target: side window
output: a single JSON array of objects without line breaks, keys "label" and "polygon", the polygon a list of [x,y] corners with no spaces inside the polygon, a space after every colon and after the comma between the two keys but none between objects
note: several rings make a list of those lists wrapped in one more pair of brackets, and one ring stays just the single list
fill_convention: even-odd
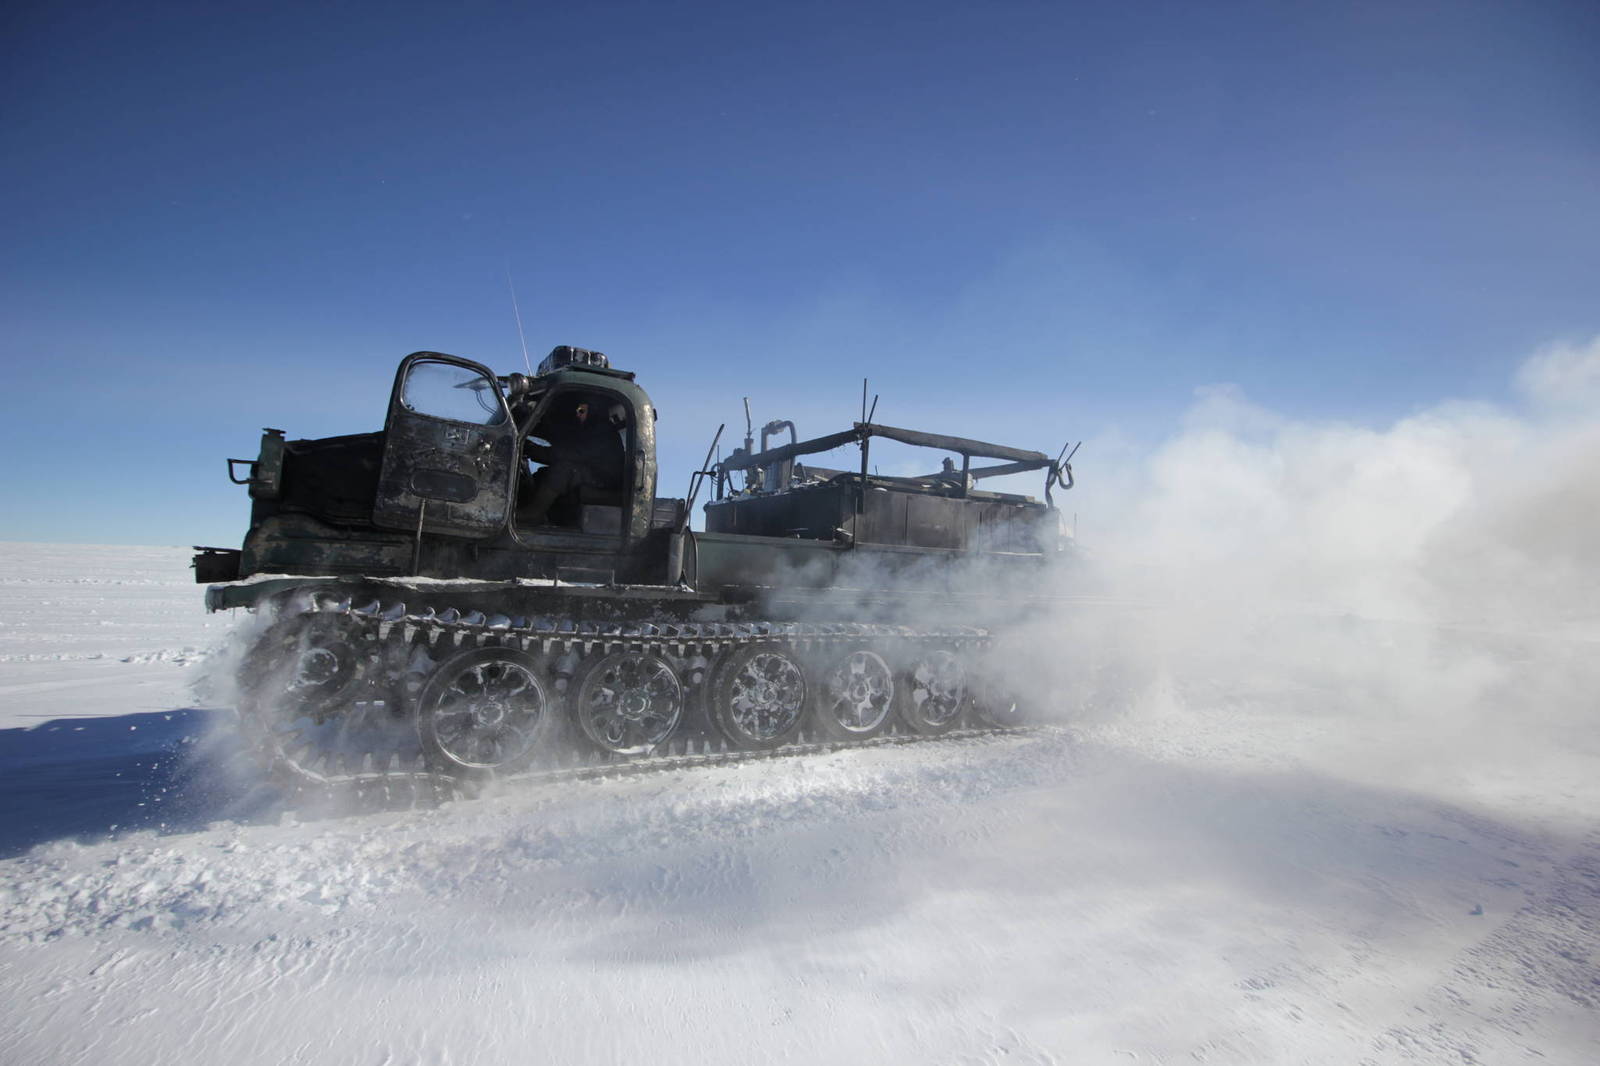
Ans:
[{"label": "side window", "polygon": [[468,368],[452,364],[419,360],[409,369],[401,391],[401,402],[405,409],[425,415],[478,425],[491,426],[502,425],[507,419],[507,414],[495,382]]}]

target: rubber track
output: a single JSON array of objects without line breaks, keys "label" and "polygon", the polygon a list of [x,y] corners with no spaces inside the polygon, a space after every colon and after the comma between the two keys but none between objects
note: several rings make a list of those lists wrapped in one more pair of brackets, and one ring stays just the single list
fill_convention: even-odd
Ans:
[{"label": "rubber track", "polygon": [[[779,644],[805,652],[835,644],[874,642],[980,649],[989,645],[989,630],[960,626],[928,627],[870,623],[747,622],[743,623],[594,623],[544,617],[517,617],[456,610],[409,612],[403,602],[363,604],[323,597],[308,605],[307,615],[342,616],[371,633],[381,645],[397,638],[406,647],[419,639],[431,652],[448,654],[479,647],[505,647],[526,652],[602,654],[618,650],[652,652],[680,658],[716,655],[743,644]],[[802,731],[794,741],[774,749],[744,750],[731,747],[720,734],[671,736],[654,754],[624,757],[592,748],[577,748],[557,753],[556,763],[496,776],[506,782],[552,782],[688,768],[885,745],[967,738],[1017,731],[1002,727],[965,728],[934,735],[916,734],[895,721],[888,732],[861,741],[825,738]],[[420,763],[338,772],[314,769],[280,756],[287,783],[297,790],[420,788],[451,794],[475,791],[475,785],[430,771]]]}]

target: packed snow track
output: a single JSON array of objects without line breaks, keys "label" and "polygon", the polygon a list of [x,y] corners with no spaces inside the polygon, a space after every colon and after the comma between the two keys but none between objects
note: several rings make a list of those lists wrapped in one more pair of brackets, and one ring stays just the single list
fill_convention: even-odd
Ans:
[{"label": "packed snow track", "polygon": [[[202,678],[226,629],[201,611],[183,550],[7,545],[0,571],[1,973],[9,994],[0,1061],[65,1063],[598,1062],[1194,1063],[1586,1063],[1600,1058],[1600,752],[1580,693],[1594,677],[1590,642],[1312,620],[1317,657],[1307,669],[1268,670],[1259,635],[1238,649],[1152,637],[1148,618],[1093,620],[1112,642],[1102,671],[1061,687],[1046,728],[916,744],[887,743],[759,760],[492,785],[482,797],[392,811],[293,808],[242,752],[233,715],[206,696]],[[1347,643],[1370,670],[1321,669]],[[1390,684],[1403,659],[1441,668]]]}]

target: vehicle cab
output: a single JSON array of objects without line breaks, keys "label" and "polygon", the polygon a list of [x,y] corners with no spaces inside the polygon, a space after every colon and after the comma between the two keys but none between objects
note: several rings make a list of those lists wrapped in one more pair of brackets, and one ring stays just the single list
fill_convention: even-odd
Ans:
[{"label": "vehicle cab", "polygon": [[[477,539],[505,534],[529,546],[597,537],[624,542],[642,538],[651,530],[656,474],[653,406],[630,372],[610,368],[603,354],[562,345],[541,363],[538,374],[500,377],[474,361],[434,352],[417,352],[405,358],[398,369],[386,421],[384,456],[372,518],[379,527]],[[565,408],[586,403],[603,422],[599,431],[617,433],[624,458],[621,485],[607,489],[583,488],[537,527],[518,522],[518,506],[539,464],[526,457],[528,440]]]}]

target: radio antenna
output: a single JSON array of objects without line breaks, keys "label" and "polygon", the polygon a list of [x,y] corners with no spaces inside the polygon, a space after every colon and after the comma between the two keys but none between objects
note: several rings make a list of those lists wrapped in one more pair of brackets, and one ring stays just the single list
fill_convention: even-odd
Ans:
[{"label": "radio antenna", "polygon": [[506,276],[514,312],[522,352],[528,374],[532,376],[531,362],[528,351],[516,293],[509,265],[509,257],[506,259]]}]

